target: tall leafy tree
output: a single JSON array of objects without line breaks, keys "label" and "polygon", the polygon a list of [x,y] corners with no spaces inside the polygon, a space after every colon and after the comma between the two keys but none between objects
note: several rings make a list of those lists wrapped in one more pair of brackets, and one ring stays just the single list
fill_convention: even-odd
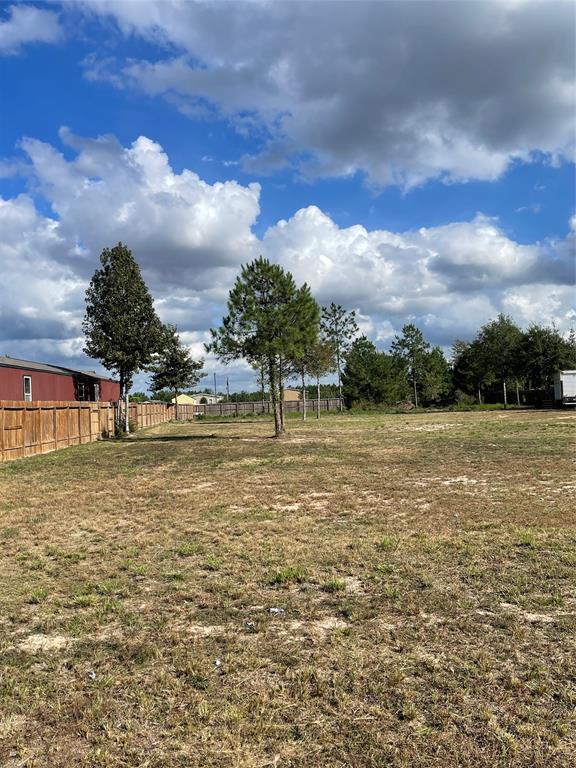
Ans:
[{"label": "tall leafy tree", "polygon": [[163,326],[159,350],[154,357],[148,369],[153,373],[149,384],[154,392],[166,389],[172,392],[175,402],[175,415],[178,420],[178,396],[182,391],[196,387],[200,380],[205,374],[201,373],[204,364],[203,360],[196,361],[192,359],[190,351],[181,341],[175,325],[167,324]]},{"label": "tall leafy tree", "polygon": [[488,374],[484,367],[478,341],[469,342],[462,340],[456,340],[452,347],[452,371],[453,387],[457,395],[462,393],[476,397],[478,404],[482,404],[482,389],[487,382]]},{"label": "tall leafy tree", "polygon": [[340,401],[340,410],[343,410],[342,389],[342,365],[358,331],[355,311],[347,312],[343,307],[332,302],[329,307],[322,308],[321,330],[324,337],[333,345],[336,361],[336,369],[338,381],[338,389]]},{"label": "tall leafy tree", "polygon": [[111,249],[105,248],[100,257],[101,267],[95,271],[86,293],[86,309],[83,327],[86,338],[84,350],[87,355],[100,361],[106,369],[119,376],[121,397],[125,400],[124,423],[128,432],[128,395],[134,375],[150,363],[153,354],[157,349],[162,329],[153,305],[153,300],[143,279],[139,267],[127,246],[119,243]]},{"label": "tall leafy tree", "polygon": [[576,344],[573,338],[565,339],[554,326],[548,327],[536,324],[532,324],[522,336],[519,343],[518,359],[519,367],[530,387],[537,389],[550,387],[553,382],[554,373],[559,370],[566,369],[572,369],[576,367]]},{"label": "tall leafy tree", "polygon": [[522,339],[522,332],[510,316],[500,313],[496,319],[489,322],[482,326],[475,340],[475,350],[479,356],[479,363],[483,370],[487,383],[498,384],[502,387],[504,405],[508,403],[507,387],[508,383],[516,381],[521,374],[520,355],[520,343]]},{"label": "tall leafy tree", "polygon": [[282,381],[287,362],[301,356],[308,345],[316,338],[319,319],[319,308],[306,284],[298,288],[291,274],[266,259],[261,257],[243,267],[230,293],[227,306],[228,312],[219,328],[211,329],[212,340],[207,349],[214,352],[223,362],[241,358],[253,361],[264,359],[274,414],[275,434],[278,438],[284,431],[283,411],[281,407]]},{"label": "tall leafy tree", "polygon": [[448,398],[451,390],[451,373],[450,366],[444,355],[441,347],[435,346],[426,355],[424,361],[424,370],[422,384],[422,400],[428,404],[440,403]]},{"label": "tall leafy tree", "polygon": [[405,366],[409,382],[412,386],[414,403],[417,408],[419,404],[418,392],[422,385],[426,370],[426,361],[431,347],[425,340],[421,331],[413,324],[405,324],[402,329],[402,334],[396,337],[391,346],[391,352],[394,357]]}]

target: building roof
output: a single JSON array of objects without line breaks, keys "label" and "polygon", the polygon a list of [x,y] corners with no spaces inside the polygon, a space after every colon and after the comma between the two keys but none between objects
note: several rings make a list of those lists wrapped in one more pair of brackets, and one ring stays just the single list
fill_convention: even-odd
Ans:
[{"label": "building roof", "polygon": [[103,379],[112,380],[104,376],[100,376],[94,371],[85,371],[49,364],[15,358],[5,355],[0,355],[0,367],[20,368],[28,370],[50,373],[61,375],[81,375],[89,378],[101,380]]}]

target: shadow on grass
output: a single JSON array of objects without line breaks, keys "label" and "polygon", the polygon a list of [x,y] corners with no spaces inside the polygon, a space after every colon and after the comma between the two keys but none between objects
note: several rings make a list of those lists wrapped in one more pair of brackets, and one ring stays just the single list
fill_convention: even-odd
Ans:
[{"label": "shadow on grass", "polygon": [[204,435],[167,435],[145,436],[139,437],[133,442],[158,442],[162,443],[169,442],[179,442],[194,441],[211,440],[228,441],[232,440],[239,441],[261,441],[275,439],[275,435],[261,436],[255,436],[248,438],[237,436],[217,434],[212,433]]}]

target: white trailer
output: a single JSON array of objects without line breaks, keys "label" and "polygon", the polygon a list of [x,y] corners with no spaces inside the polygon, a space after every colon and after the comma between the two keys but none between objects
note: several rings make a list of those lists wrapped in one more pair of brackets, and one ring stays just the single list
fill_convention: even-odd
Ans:
[{"label": "white trailer", "polygon": [[554,388],[555,402],[558,407],[565,406],[576,406],[576,370],[557,371],[554,376]]}]

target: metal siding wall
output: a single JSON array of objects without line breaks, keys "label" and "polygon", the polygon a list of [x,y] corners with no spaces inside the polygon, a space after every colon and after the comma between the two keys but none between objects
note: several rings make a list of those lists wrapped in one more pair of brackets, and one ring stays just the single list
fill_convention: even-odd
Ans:
[{"label": "metal siding wall", "polygon": [[23,397],[23,376],[30,376],[32,380],[32,395],[33,401],[72,401],[76,398],[73,376],[57,374],[20,368],[12,368],[0,366],[0,400],[8,400],[21,401]]}]

